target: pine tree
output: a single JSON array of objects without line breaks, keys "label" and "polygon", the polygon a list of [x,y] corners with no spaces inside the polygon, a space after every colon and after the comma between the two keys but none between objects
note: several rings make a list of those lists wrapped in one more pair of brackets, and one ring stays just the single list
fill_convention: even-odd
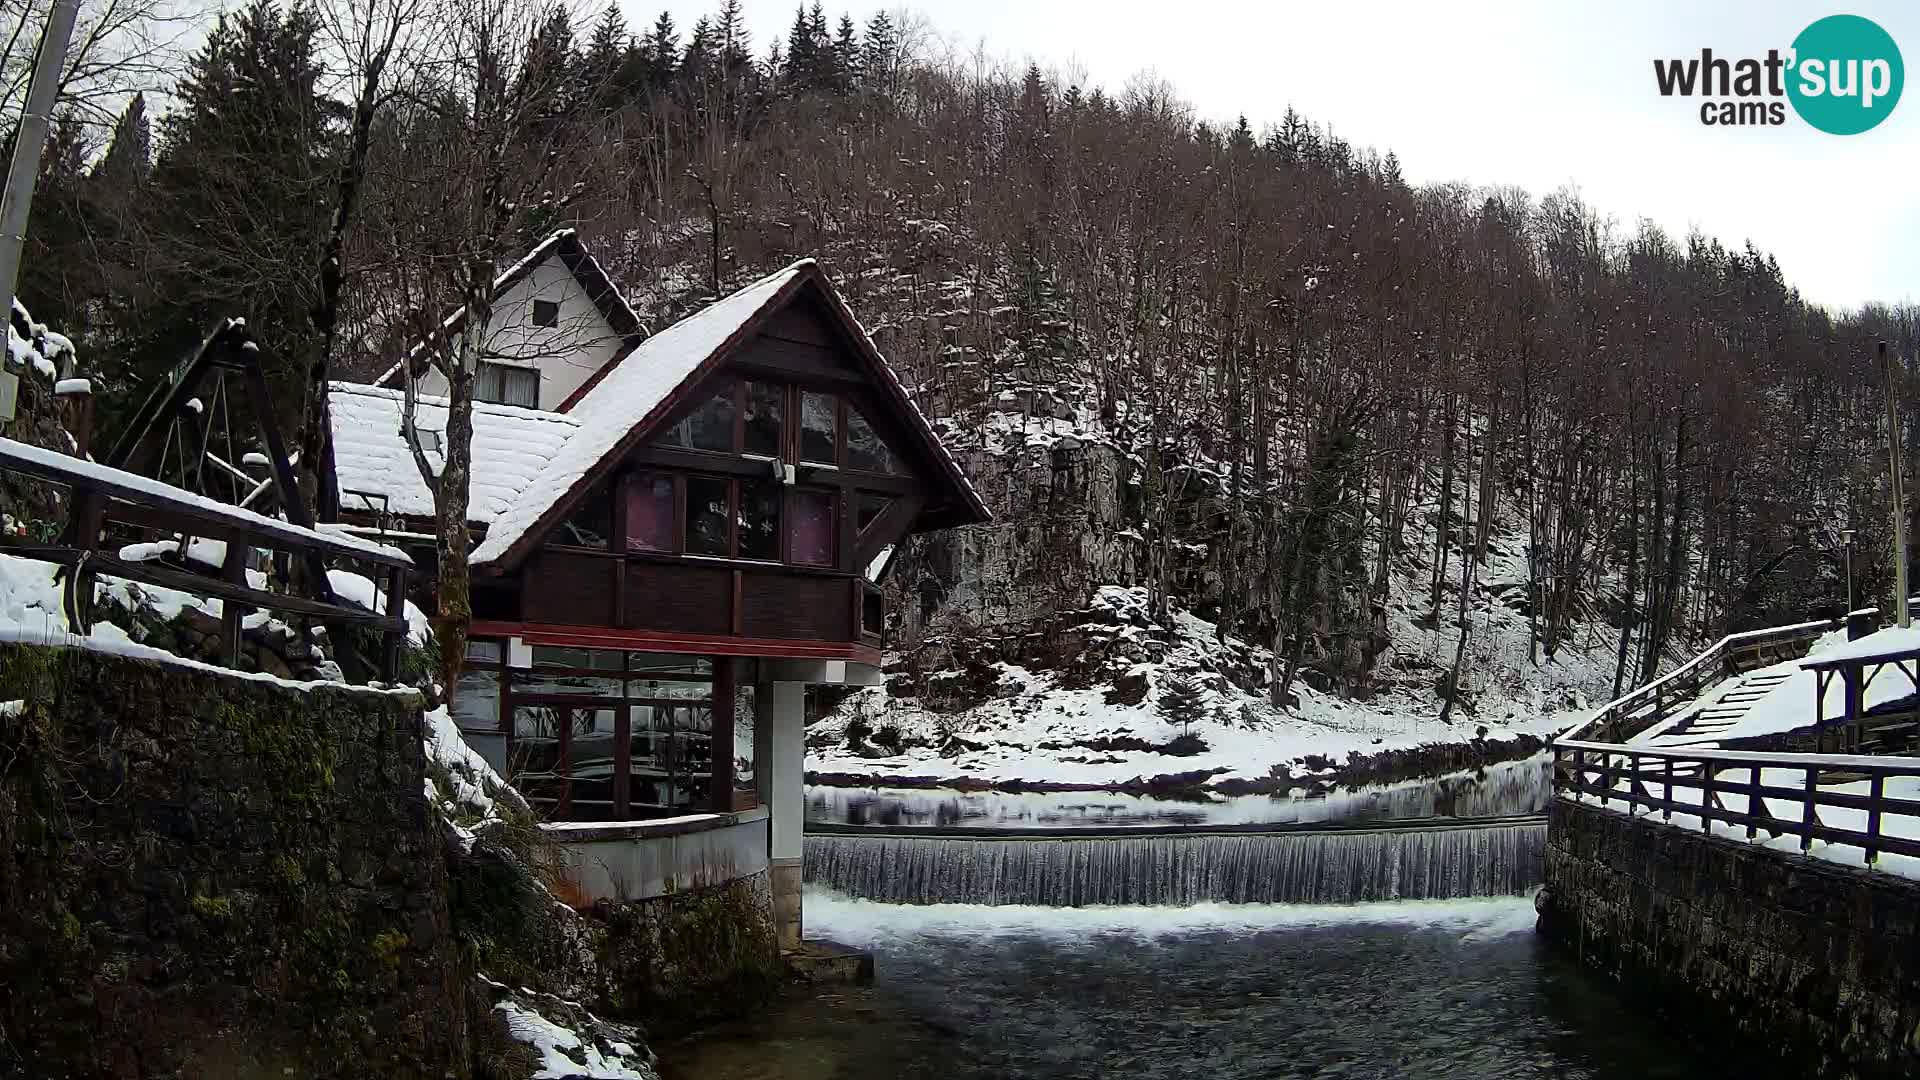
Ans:
[{"label": "pine tree", "polygon": [[678,52],[678,31],[670,13],[662,11],[641,45],[649,88],[662,93],[671,86],[679,69]]},{"label": "pine tree", "polygon": [[152,168],[151,132],[144,95],[137,92],[116,121],[105,152],[90,177],[102,187],[131,187],[145,181]]},{"label": "pine tree", "polygon": [[832,85],[834,92],[841,94],[850,93],[859,84],[861,60],[856,24],[850,16],[843,14],[839,21],[837,33],[832,49],[834,62]]},{"label": "pine tree", "polygon": [[1158,700],[1159,707],[1169,720],[1181,724],[1183,737],[1187,735],[1192,723],[1204,717],[1206,711],[1200,685],[1193,677],[1178,673],[1169,678]]},{"label": "pine tree", "polygon": [[796,95],[812,91],[817,85],[820,62],[820,44],[814,36],[806,7],[803,3],[796,10],[793,24],[788,33],[781,78],[787,92]]},{"label": "pine tree", "polygon": [[630,87],[622,85],[630,50],[630,38],[626,22],[617,5],[610,5],[595,26],[582,62],[582,69],[586,85],[594,100],[604,104],[621,101]]},{"label": "pine tree", "polygon": [[141,290],[118,298],[114,322],[123,337],[110,348],[94,348],[95,364],[109,380],[142,387],[178,362],[218,317],[244,316],[259,342],[280,409],[298,408],[299,394],[285,391],[307,332],[314,274],[328,229],[326,200],[317,197],[332,172],[332,125],[342,119],[339,108],[318,92],[320,70],[313,47],[318,24],[310,9],[297,6],[283,12],[272,0],[255,0],[233,15],[220,18],[174,90],[178,105],[163,122],[162,143],[142,212]]},{"label": "pine tree", "polygon": [[876,13],[869,21],[866,28],[859,65],[863,87],[870,92],[885,96],[894,93],[892,79],[899,43],[898,36],[891,19],[884,10]]}]

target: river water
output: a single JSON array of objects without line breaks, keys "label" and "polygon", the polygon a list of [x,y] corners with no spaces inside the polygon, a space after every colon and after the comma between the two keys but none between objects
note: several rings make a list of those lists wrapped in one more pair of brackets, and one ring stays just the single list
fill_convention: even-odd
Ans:
[{"label": "river water", "polygon": [[1551,757],[1545,754],[1479,769],[1385,785],[1333,789],[1316,794],[1222,796],[1214,793],[1195,800],[1174,800],[1114,792],[964,792],[951,789],[809,786],[806,790],[806,820],[811,823],[899,826],[955,826],[1009,828],[1109,828],[1146,825],[1305,824],[1338,821],[1511,815],[1543,812],[1551,790]]},{"label": "river water", "polygon": [[809,932],[874,951],[878,972],[874,987],[800,994],[749,1022],[690,1041],[659,1043],[668,1080],[818,1080],[897,1077],[1176,1080],[1279,1078],[1439,1078],[1643,1080],[1753,1076],[1702,1053],[1628,1006],[1618,990],[1581,971],[1534,936],[1532,901],[1526,897],[1352,905],[1217,905],[1093,908],[878,904],[811,889],[804,900]]}]

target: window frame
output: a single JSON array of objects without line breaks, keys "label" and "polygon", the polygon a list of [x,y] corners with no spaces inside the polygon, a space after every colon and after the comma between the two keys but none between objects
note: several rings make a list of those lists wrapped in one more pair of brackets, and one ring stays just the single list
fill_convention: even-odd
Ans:
[{"label": "window frame", "polygon": [[[474,402],[520,408],[539,409],[542,378],[539,368],[507,363],[495,360],[480,360],[476,367],[474,377]],[[532,404],[523,404],[482,396],[481,389],[488,370],[499,372],[500,397],[506,396],[508,376],[532,379]]]},{"label": "window frame", "polygon": [[[553,808],[549,820],[586,820],[573,815],[571,753],[578,711],[607,710],[613,714],[614,770],[610,793],[612,820],[646,820],[632,816],[641,807],[663,814],[723,812],[734,807],[743,791],[732,779],[723,801],[714,788],[714,756],[723,742],[715,713],[724,681],[736,693],[736,726],[738,681],[720,679],[713,656],[686,654],[690,661],[705,661],[705,670],[664,672],[636,667],[636,657],[656,654],[634,649],[598,649],[589,651],[621,654],[618,669],[539,664],[522,668],[510,666],[506,639],[476,638],[469,645],[498,645],[496,658],[469,658],[464,665],[469,672],[494,677],[498,718],[492,728],[456,723],[464,739],[467,734],[503,738],[504,779],[532,803]],[[704,796],[681,804],[638,803],[632,792],[634,706],[707,711],[709,729],[703,733],[693,726],[668,728],[670,736],[703,735],[709,741],[706,771],[685,770],[690,782],[704,777],[708,786]],[[555,773],[558,794],[553,797],[529,795],[517,785],[516,712],[523,707],[565,710],[565,722],[558,725]],[[533,674],[619,680],[620,695],[570,694],[514,687],[515,674]],[[666,682],[706,686],[704,696],[672,696],[642,684]],[[726,754],[733,754],[734,732],[725,733]],[[732,778],[734,770],[730,761],[725,773]],[[671,783],[675,773],[669,768],[667,778]]]}]

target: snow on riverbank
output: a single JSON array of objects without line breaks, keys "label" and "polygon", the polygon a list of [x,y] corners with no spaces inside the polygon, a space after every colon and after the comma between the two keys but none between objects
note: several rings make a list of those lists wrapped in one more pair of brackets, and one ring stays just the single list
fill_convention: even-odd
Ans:
[{"label": "snow on riverbank", "polygon": [[[1422,601],[1410,595],[1398,595],[1388,614],[1395,646],[1381,664],[1383,691],[1369,701],[1346,699],[1295,681],[1296,704],[1273,708],[1263,690],[1246,690],[1222,675],[1238,656],[1265,665],[1266,651],[1235,640],[1218,641],[1214,625],[1187,612],[1175,612],[1170,628],[1146,623],[1144,590],[1106,586],[1094,598],[1094,609],[1112,613],[1098,629],[1109,636],[1150,638],[1147,649],[1162,658],[1133,665],[1122,677],[1145,683],[1132,694],[1118,693],[1114,680],[1079,687],[1068,674],[997,663],[981,678],[985,700],[950,711],[924,697],[902,697],[883,687],[865,688],[809,729],[808,771],[875,782],[935,780],[958,786],[1012,785],[1118,786],[1201,772],[1207,785],[1309,776],[1348,756],[1440,743],[1463,744],[1481,735],[1496,741],[1520,735],[1550,736],[1583,719],[1611,691],[1611,647],[1562,648],[1555,660],[1532,663],[1525,617],[1498,603],[1473,611],[1468,663],[1473,700],[1442,724],[1432,686],[1451,657],[1455,628],[1424,629],[1416,623]],[[1163,702],[1169,687],[1182,677],[1196,682],[1198,718],[1186,726],[1176,721]],[[1495,578],[1512,570],[1497,550],[1486,573]],[[1197,737],[1198,744],[1174,743],[1185,732]]]}]

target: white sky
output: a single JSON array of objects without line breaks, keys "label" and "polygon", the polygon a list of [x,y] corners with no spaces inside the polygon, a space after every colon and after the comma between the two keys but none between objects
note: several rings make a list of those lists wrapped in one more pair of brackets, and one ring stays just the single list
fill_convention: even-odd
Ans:
[{"label": "white sky", "polygon": [[[1229,119],[1244,112],[1256,128],[1279,119],[1289,104],[1356,145],[1397,152],[1409,180],[1521,185],[1537,196],[1569,183],[1625,229],[1644,215],[1680,236],[1692,225],[1734,247],[1747,240],[1777,256],[1788,279],[1811,299],[1836,306],[1920,299],[1920,89],[1909,87],[1892,115],[1870,133],[1848,137],[1824,135],[1790,115],[1785,127],[1721,128],[1700,125],[1697,99],[1660,98],[1653,81],[1653,58],[1696,56],[1703,45],[1733,59],[1785,48],[1806,24],[1829,13],[1855,13],[1876,20],[1901,46],[1909,72],[1920,66],[1920,3],[1858,0],[1845,6],[1777,0],[1598,0],[1588,3],[1346,0],[1143,3],[1136,0],[921,0],[906,6],[924,14],[952,45],[1011,63],[1084,71],[1088,83],[1117,91],[1136,71],[1151,70],[1170,81],[1204,118]],[[636,33],[668,9],[683,33],[718,0],[620,0]],[[797,0],[745,0],[756,55],[790,26]],[[847,11],[863,25],[875,9],[897,10],[899,1],[844,0],[824,5],[831,21]]]}]

